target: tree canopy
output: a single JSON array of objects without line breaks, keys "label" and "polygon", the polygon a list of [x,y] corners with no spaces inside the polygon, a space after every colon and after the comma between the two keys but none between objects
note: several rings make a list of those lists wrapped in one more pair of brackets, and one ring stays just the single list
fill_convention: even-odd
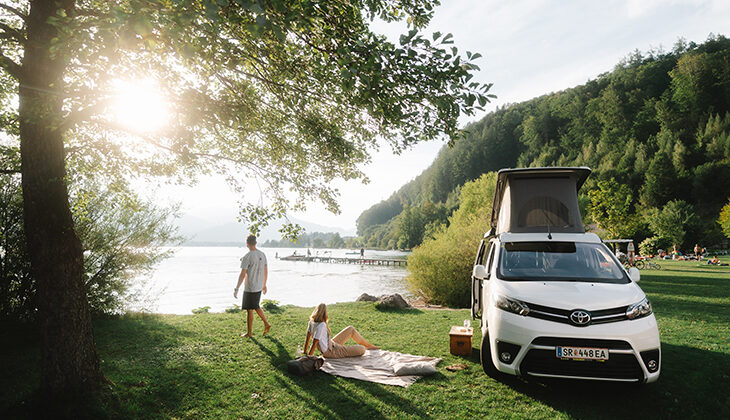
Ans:
[{"label": "tree canopy", "polygon": [[[173,174],[192,177],[205,173],[239,174],[227,179],[252,198],[241,215],[253,223],[281,216],[290,208],[303,208],[308,200],[322,200],[330,210],[337,211],[336,192],[329,183],[336,177],[347,179],[364,178],[359,168],[379,139],[385,140],[398,151],[417,141],[459,137],[458,116],[475,112],[489,100],[488,85],[471,82],[479,54],[460,55],[450,34],[421,35],[420,30],[430,21],[436,2],[423,0],[401,1],[259,1],[129,0],[118,2],[80,0],[51,19],[60,32],[49,49],[64,56],[63,86],[55,87],[65,100],[58,124],[68,129],[66,139],[68,159],[82,174],[92,170],[110,178]],[[13,2],[2,10],[2,58],[5,133],[16,136],[18,118],[11,99],[17,92],[17,79],[26,29],[27,2]],[[122,89],[142,81],[162,97],[170,112],[163,126],[154,132],[121,123],[113,109]],[[368,21],[375,18],[390,21],[408,19],[410,30],[395,44],[369,30]],[[240,181],[254,178],[259,186]]]}]

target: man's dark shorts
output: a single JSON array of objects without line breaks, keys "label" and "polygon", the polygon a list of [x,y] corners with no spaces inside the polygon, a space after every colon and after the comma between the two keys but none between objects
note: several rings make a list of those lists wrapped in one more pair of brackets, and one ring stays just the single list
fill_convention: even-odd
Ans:
[{"label": "man's dark shorts", "polygon": [[260,308],[260,303],[261,291],[257,292],[248,292],[244,291],[243,298],[242,309],[256,309]]}]

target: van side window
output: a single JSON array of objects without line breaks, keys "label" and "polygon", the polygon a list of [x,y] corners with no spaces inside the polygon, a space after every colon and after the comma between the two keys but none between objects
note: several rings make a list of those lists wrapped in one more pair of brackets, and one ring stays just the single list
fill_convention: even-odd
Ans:
[{"label": "van side window", "polygon": [[485,267],[487,268],[487,272],[491,270],[491,266],[493,261],[496,247],[493,243],[490,242],[488,255],[489,255],[488,261],[486,261]]},{"label": "van side window", "polygon": [[482,264],[483,259],[484,259],[486,254],[485,252],[486,246],[483,240],[482,240],[480,244],[478,252],[475,261],[475,265]]},{"label": "van side window", "polygon": [[487,262],[487,258],[489,255],[489,250],[492,249],[492,245],[491,241],[486,243],[485,242],[483,247],[482,245],[482,253],[479,257],[479,261],[477,261],[477,264],[480,264],[486,266]]}]

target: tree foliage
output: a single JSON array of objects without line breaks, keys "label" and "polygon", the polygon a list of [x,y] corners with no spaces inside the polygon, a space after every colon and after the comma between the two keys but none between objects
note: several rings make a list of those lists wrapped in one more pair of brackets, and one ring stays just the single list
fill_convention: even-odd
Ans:
[{"label": "tree foliage", "polygon": [[22,203],[19,178],[3,176],[0,180],[0,318],[5,319],[26,320],[33,319],[36,308],[36,285],[30,273],[30,263],[27,253],[23,225]]},{"label": "tree foliage", "polygon": [[310,247],[315,248],[323,248],[330,247],[331,244],[337,244],[336,248],[347,247],[352,248],[361,246],[356,242],[356,238],[352,237],[340,237],[339,234],[330,232],[316,232],[306,233],[300,233],[295,240],[285,238],[280,240],[267,240],[260,245],[261,247],[306,248]]},{"label": "tree foliage", "polygon": [[629,187],[618,183],[613,178],[608,180],[597,182],[597,188],[588,192],[591,202],[588,213],[592,220],[596,222],[599,228],[605,231],[608,239],[625,238],[632,237],[637,226],[638,219],[632,206],[633,197]]},{"label": "tree foliage", "polygon": [[[92,311],[99,314],[121,313],[131,305],[144,307],[148,303],[142,289],[144,276],[161,260],[170,255],[170,247],[181,242],[169,220],[175,209],[160,208],[140,200],[121,185],[112,188],[86,183],[84,188],[76,188],[72,193],[72,205],[78,231],[84,251],[84,268],[88,302]],[[37,310],[37,286],[30,269],[30,263],[25,247],[23,228],[23,211],[19,180],[15,177],[1,177],[0,182],[0,319],[31,321],[35,319]]]},{"label": "tree foliage", "polygon": [[723,232],[726,237],[730,238],[730,197],[727,204],[722,208],[719,217],[717,221],[721,227]]},{"label": "tree foliage", "polygon": [[[650,209],[648,215],[647,220],[652,231],[660,238],[666,239],[669,243],[680,245],[685,243],[685,238],[698,226],[698,219],[694,212],[693,208],[690,204],[680,200],[672,200],[665,205],[662,209]],[[696,239],[696,234],[690,237],[691,240]]]},{"label": "tree foliage", "polygon": [[425,226],[420,209],[408,206],[407,206],[399,216],[397,229],[398,243],[397,245],[399,249],[411,249],[422,242]]},{"label": "tree foliage", "polygon": [[[357,165],[368,160],[369,150],[383,137],[398,151],[418,141],[445,136],[453,140],[462,135],[457,125],[458,116],[479,110],[489,100],[488,85],[471,82],[479,54],[460,55],[450,34],[423,35],[421,31],[430,20],[436,2],[424,0],[398,1],[296,1],[128,0],[117,2],[78,0],[72,15],[57,17],[54,22],[61,32],[54,49],[69,56],[65,74],[63,127],[68,127],[67,146],[70,160],[83,160],[86,168],[104,160],[104,171],[117,177],[145,174],[180,174],[191,178],[209,172],[246,174],[229,178],[239,189],[250,188],[241,178],[256,178],[260,184],[263,203],[245,204],[240,217],[256,226],[293,208],[302,209],[311,198],[323,201],[330,210],[337,211],[337,191],[330,186],[335,177],[347,179],[364,178]],[[120,125],[110,112],[120,81],[133,81],[148,79],[169,104],[174,115],[163,130],[150,134]],[[393,44],[367,27],[369,17],[392,21],[408,18],[410,31]],[[22,55],[22,44],[9,37],[0,40],[7,62]],[[23,20],[5,10],[2,19],[14,31],[24,32]],[[9,81],[5,94],[18,88]],[[13,119],[11,105],[2,109]]]}]

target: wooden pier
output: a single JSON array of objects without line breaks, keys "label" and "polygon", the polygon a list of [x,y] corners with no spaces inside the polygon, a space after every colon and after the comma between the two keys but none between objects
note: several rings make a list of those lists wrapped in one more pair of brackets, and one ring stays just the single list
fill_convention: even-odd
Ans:
[{"label": "wooden pier", "polygon": [[320,256],[287,256],[278,258],[283,261],[292,261],[315,262],[345,264],[367,265],[396,266],[407,266],[407,261],[404,259],[390,259],[368,258],[352,258],[342,257]]}]

